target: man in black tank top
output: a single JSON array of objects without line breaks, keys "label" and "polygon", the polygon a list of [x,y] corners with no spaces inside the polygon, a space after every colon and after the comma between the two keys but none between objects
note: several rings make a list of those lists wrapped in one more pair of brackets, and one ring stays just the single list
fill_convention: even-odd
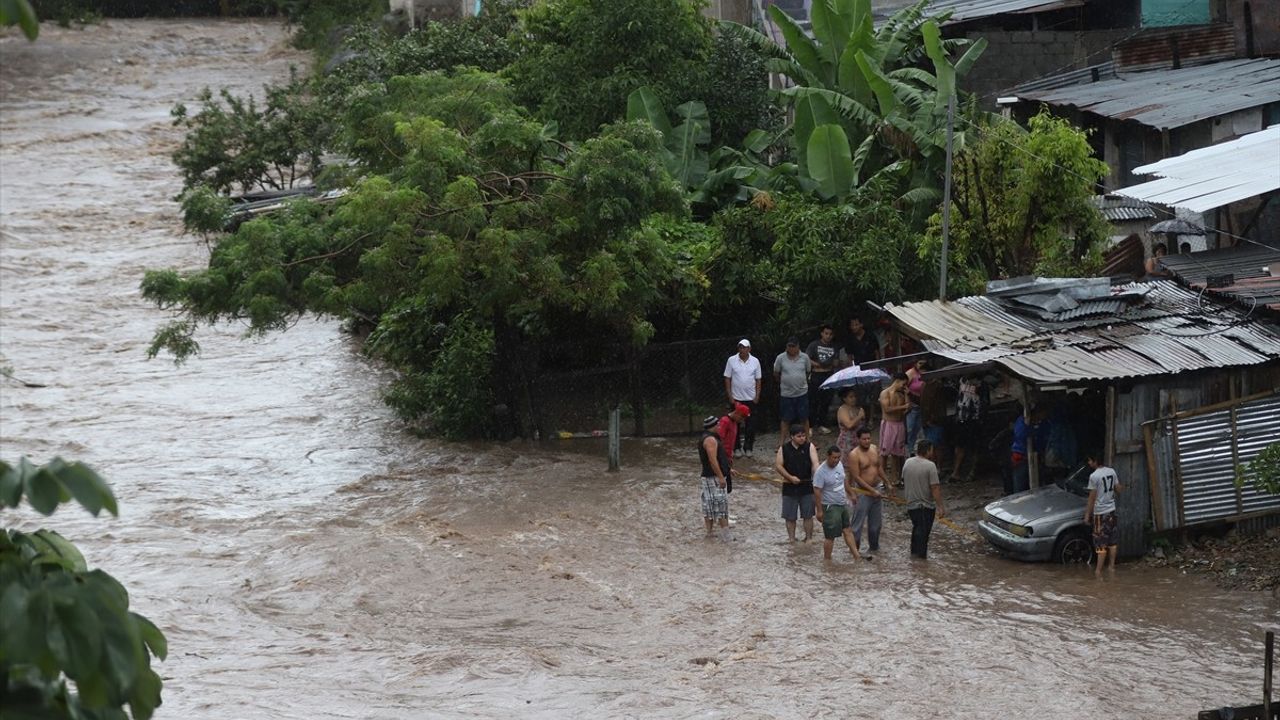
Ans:
[{"label": "man in black tank top", "polygon": [[815,515],[815,503],[812,479],[819,462],[816,449],[809,441],[803,425],[795,424],[790,427],[790,440],[780,446],[775,457],[775,469],[783,479],[782,490],[782,517],[786,522],[788,538],[793,543],[796,539],[796,516],[803,518],[804,542],[810,541],[813,533],[813,519]]},{"label": "man in black tank top", "polygon": [[727,453],[716,428],[720,418],[714,416],[710,416],[704,420],[704,430],[698,444],[698,449],[701,466],[701,503],[707,536],[712,537],[716,522],[723,529],[728,530],[728,496],[726,491],[730,469]]}]

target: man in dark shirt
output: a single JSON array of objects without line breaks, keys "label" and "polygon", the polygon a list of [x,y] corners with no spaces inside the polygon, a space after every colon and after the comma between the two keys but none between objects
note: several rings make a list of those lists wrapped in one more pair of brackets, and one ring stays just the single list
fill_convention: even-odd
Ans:
[{"label": "man in dark shirt", "polygon": [[828,422],[832,391],[821,389],[822,383],[829,379],[838,362],[838,349],[834,342],[834,329],[825,323],[820,330],[820,336],[809,344],[806,352],[812,363],[809,392],[809,412],[810,426],[821,432],[829,432]]},{"label": "man in dark shirt", "polygon": [[849,320],[848,327],[849,333],[843,349],[843,359],[845,365],[855,364],[860,365],[880,358],[878,344],[874,336],[866,330],[860,318],[854,317]]},{"label": "man in dark shirt", "polygon": [[775,469],[782,478],[782,516],[786,523],[788,537],[793,543],[796,539],[796,519],[798,514],[804,520],[804,542],[811,541],[813,530],[813,518],[816,512],[812,478],[819,461],[816,449],[809,441],[803,424],[793,424],[790,428],[790,440],[779,447],[775,459]]},{"label": "man in dark shirt", "polygon": [[[866,330],[861,319],[853,316],[848,323],[848,333],[844,345],[840,350],[838,364],[842,367],[853,365],[859,365],[879,359],[879,344],[874,334]],[[872,418],[877,404],[875,400],[878,388],[872,383],[856,386],[858,404],[866,410],[868,423],[872,422]]]}]

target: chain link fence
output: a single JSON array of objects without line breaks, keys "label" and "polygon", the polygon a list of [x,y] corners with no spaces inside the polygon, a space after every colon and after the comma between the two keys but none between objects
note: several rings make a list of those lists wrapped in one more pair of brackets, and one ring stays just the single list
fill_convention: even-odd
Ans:
[{"label": "chain link fence", "polygon": [[[621,408],[623,434],[636,437],[687,435],[700,432],[703,417],[724,414],[728,408],[723,375],[726,360],[736,352],[741,335],[655,344],[639,349],[618,345],[583,342],[539,348],[540,371],[529,379],[531,423],[540,437],[580,437],[605,434],[609,413],[614,406]],[[760,360],[763,378],[761,401],[757,409],[761,429],[772,427],[763,421],[777,418],[777,391],[771,373],[774,357],[785,349],[785,337],[752,336],[752,353]],[[556,372],[555,367],[585,368]]]}]

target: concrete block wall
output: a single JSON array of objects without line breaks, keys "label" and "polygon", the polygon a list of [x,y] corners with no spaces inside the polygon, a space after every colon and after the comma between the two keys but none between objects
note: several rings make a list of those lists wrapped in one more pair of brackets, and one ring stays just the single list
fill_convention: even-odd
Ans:
[{"label": "concrete block wall", "polygon": [[1134,33],[1132,29],[1083,31],[984,31],[970,35],[970,39],[987,38],[988,46],[984,54],[963,82],[965,89],[980,94],[984,107],[994,108],[995,97],[1003,91],[1023,82],[1104,62],[1110,59],[1110,48],[1118,41]]}]

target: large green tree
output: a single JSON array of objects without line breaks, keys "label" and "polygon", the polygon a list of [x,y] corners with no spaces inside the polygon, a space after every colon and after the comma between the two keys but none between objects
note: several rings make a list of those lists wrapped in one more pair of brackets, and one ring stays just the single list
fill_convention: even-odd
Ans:
[{"label": "large green tree", "polygon": [[547,120],[556,121],[566,138],[577,139],[593,136],[602,125],[623,118],[628,94],[640,86],[651,86],[669,107],[700,98],[704,75],[713,50],[712,25],[692,0],[539,0],[521,14],[517,32],[519,56],[503,73],[513,81],[517,101]]},{"label": "large green tree", "polygon": [[519,379],[492,368],[536,367],[537,357],[525,351],[528,344],[591,333],[600,338],[640,346],[656,332],[651,316],[689,315],[699,307],[705,283],[685,252],[655,227],[689,222],[686,201],[660,159],[661,135],[645,124],[618,124],[572,147],[514,103],[508,84],[490,73],[466,71],[393,78],[355,92],[340,136],[364,175],[341,201],[329,207],[301,199],[285,213],[244,223],[235,233],[215,238],[208,268],[198,272],[152,271],[143,279],[144,296],[178,312],[178,318],[158,334],[152,351],[170,350],[180,357],[198,350],[192,336],[199,323],[235,319],[246,321],[252,334],[282,329],[302,313],[317,312],[350,319],[373,329],[366,347],[404,371],[389,397],[408,418],[431,417],[445,434],[472,435],[483,431],[483,418],[458,413],[488,410],[495,388],[506,397],[520,398]]},{"label": "large green tree", "polygon": [[[986,280],[1034,273],[1047,276],[1088,276],[1098,269],[1101,259],[1101,247],[1108,234],[1108,224],[1091,201],[1098,183],[1108,171],[1105,164],[1094,158],[1086,134],[1063,120],[1044,113],[1031,118],[1028,130],[1011,121],[999,120],[976,126],[977,139],[955,156],[949,261],[950,294],[983,293]],[[926,240],[921,246],[921,256],[936,258],[940,246],[941,220],[937,214],[932,219]]]}]

